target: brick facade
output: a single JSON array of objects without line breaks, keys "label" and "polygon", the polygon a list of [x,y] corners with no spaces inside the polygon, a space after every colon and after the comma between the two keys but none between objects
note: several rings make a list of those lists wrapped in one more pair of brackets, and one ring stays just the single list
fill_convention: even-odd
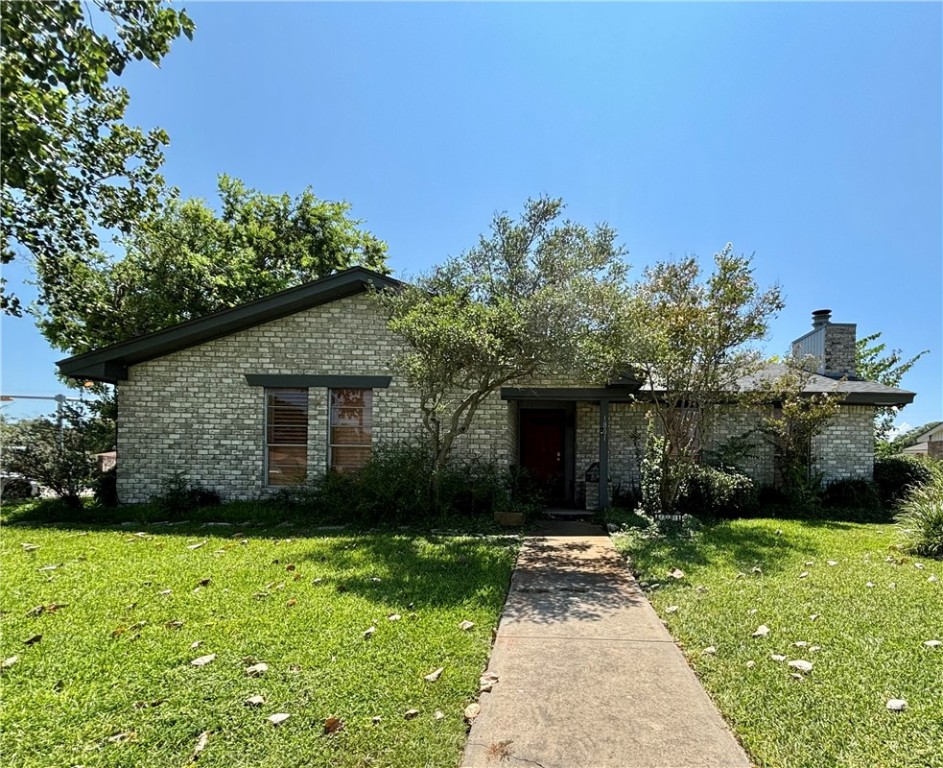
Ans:
[{"label": "brick facade", "polygon": [[[393,375],[389,388],[373,390],[374,444],[416,438],[421,432],[418,395],[402,384],[389,367],[398,345],[367,295],[359,293],[129,367],[129,379],[119,384],[118,450],[121,457],[117,490],[123,502],[143,502],[161,491],[161,482],[176,472],[184,472],[192,481],[219,492],[224,499],[254,499],[271,492],[265,485],[264,388],[246,384],[245,374]],[[870,407],[845,407],[814,447],[820,458],[818,468],[830,478],[869,476],[873,462]],[[471,429],[456,440],[457,455],[474,455],[510,466],[518,460],[518,405],[493,394],[482,403]],[[613,486],[638,484],[637,451],[644,450],[647,405],[614,402],[610,407],[610,470]],[[328,450],[328,389],[314,386],[309,389],[308,448],[308,476],[316,476],[326,471]],[[580,484],[589,465],[598,460],[599,405],[580,401],[575,406],[575,481]],[[758,412],[745,409],[731,409],[720,416],[704,446],[708,451],[756,426]],[[772,450],[760,444],[742,467],[761,485],[773,481]],[[595,386],[554,375],[515,384],[530,387]]]}]

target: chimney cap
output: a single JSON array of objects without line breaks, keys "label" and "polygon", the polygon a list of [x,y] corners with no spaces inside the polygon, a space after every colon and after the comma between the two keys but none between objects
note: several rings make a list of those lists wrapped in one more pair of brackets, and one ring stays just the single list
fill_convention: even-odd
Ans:
[{"label": "chimney cap", "polygon": [[819,328],[829,323],[832,313],[830,309],[820,309],[812,312],[812,316],[813,328]]}]

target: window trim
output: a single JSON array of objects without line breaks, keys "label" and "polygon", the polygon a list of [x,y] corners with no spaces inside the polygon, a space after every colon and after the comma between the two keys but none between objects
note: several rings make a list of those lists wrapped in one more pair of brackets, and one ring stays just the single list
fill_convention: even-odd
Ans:
[{"label": "window trim", "polygon": [[[310,389],[306,387],[264,386],[262,390],[263,398],[263,487],[267,489],[280,489],[301,487],[307,482],[310,475],[310,452],[309,448],[310,440]],[[305,448],[305,478],[299,483],[273,484],[270,481],[270,451],[272,444],[269,443],[269,393],[274,390],[281,390],[290,389],[305,390],[305,411],[306,417],[304,450]]]},{"label": "window trim", "polygon": [[[333,465],[333,450],[336,446],[342,448],[347,447],[358,448],[369,447],[371,453],[373,448],[373,396],[374,388],[367,387],[335,386],[327,388],[327,461],[326,468],[328,472],[336,471]],[[344,389],[352,389],[371,392],[370,405],[370,414],[371,418],[370,431],[370,446],[356,445],[345,445],[339,444],[335,445],[332,441],[331,430],[335,426],[332,422],[333,402],[333,391]]]}]

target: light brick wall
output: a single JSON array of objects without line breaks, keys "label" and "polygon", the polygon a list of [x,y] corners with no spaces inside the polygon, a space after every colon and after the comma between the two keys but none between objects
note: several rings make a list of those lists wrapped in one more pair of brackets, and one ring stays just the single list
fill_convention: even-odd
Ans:
[{"label": "light brick wall", "polygon": [[843,406],[832,419],[823,433],[813,439],[812,450],[815,461],[815,469],[823,474],[826,482],[848,478],[871,479],[873,475],[874,456],[873,451],[873,426],[874,408],[870,406]]},{"label": "light brick wall", "polygon": [[[391,375],[390,361],[398,345],[366,294],[357,294],[129,368],[129,379],[119,384],[118,446],[121,464],[118,481],[119,499],[128,503],[143,502],[161,491],[161,482],[175,472],[185,472],[192,481],[219,492],[226,499],[253,499],[267,493],[264,481],[264,388],[247,386],[244,374]],[[422,433],[418,396],[395,376],[389,388],[374,390],[374,444],[413,438]],[[495,394],[483,404],[470,431],[456,440],[457,455],[475,454],[507,463],[512,455],[513,437],[508,406]],[[328,436],[328,389],[309,388],[308,462],[311,476],[326,471]]]},{"label": "light brick wall", "polygon": [[[264,474],[264,388],[247,386],[244,374],[394,375],[389,389],[374,389],[374,444],[415,438],[422,433],[418,395],[391,372],[390,361],[399,347],[367,295],[360,293],[129,368],[129,379],[118,386],[119,497],[125,502],[143,502],[161,491],[161,482],[175,472],[185,472],[191,481],[217,491],[224,499],[251,499],[267,495]],[[831,478],[869,476],[873,462],[870,407],[845,408],[817,445],[821,470]],[[482,403],[471,429],[456,440],[455,451],[458,456],[474,455],[507,465],[517,461],[518,408],[495,392]],[[616,403],[610,405],[610,472],[614,486],[639,482],[633,435],[639,434],[639,447],[644,450],[647,405]],[[309,389],[308,470],[313,477],[326,471],[328,447],[328,391],[314,386]],[[599,404],[576,403],[575,480],[580,483],[588,466],[598,460]],[[757,412],[730,410],[714,425],[709,442],[710,446],[755,427]],[[761,445],[753,462],[744,467],[761,485],[772,481],[772,451]],[[540,376],[512,385],[536,387],[591,386],[595,384],[563,376]]]}]

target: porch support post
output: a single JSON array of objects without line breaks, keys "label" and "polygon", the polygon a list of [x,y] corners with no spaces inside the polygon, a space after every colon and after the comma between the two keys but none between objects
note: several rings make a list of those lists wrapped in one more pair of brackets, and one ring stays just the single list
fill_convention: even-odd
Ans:
[{"label": "porch support post", "polygon": [[609,441],[608,437],[609,427],[609,407],[610,401],[602,398],[599,403],[600,424],[599,441],[599,474],[598,497],[598,508],[603,511],[609,507]]}]

